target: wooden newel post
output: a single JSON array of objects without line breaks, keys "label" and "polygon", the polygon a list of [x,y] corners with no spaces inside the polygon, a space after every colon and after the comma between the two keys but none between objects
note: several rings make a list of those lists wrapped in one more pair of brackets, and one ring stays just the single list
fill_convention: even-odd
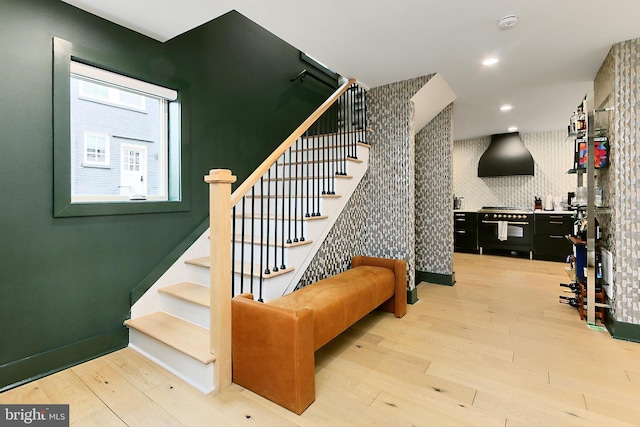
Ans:
[{"label": "wooden newel post", "polygon": [[231,363],[231,277],[232,273],[231,256],[232,247],[231,224],[231,185],[237,180],[228,169],[214,169],[203,179],[209,184],[210,190],[210,317],[211,323],[210,328],[211,336],[210,343],[211,351],[216,357],[214,364],[214,384],[216,391],[220,391],[229,386],[232,380]]}]

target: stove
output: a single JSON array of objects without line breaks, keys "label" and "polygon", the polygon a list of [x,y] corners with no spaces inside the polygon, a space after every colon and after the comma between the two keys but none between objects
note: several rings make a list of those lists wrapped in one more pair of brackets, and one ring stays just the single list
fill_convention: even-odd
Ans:
[{"label": "stove", "polygon": [[487,206],[479,210],[478,240],[479,239],[480,253],[497,250],[514,252],[529,252],[529,258],[532,259],[533,253],[533,211],[529,209],[516,207],[493,207]]}]

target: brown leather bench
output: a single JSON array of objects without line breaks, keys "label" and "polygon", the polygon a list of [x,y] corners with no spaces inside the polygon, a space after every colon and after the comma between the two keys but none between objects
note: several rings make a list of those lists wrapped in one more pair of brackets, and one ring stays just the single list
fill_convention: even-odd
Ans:
[{"label": "brown leather bench", "polygon": [[393,313],[399,318],[405,315],[407,307],[406,296],[406,261],[359,256],[353,258],[351,269],[320,281],[267,303],[255,302],[251,294],[242,294],[232,299],[232,342],[233,382],[250,390],[298,414],[302,413],[315,399],[314,352],[376,308]]}]

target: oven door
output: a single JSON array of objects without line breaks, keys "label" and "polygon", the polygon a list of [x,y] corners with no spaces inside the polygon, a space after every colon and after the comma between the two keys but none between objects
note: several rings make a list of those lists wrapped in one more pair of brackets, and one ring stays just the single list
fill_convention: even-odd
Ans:
[{"label": "oven door", "polygon": [[482,247],[483,251],[497,249],[516,251],[532,251],[531,246],[533,230],[532,221],[526,220],[519,220],[507,221],[507,240],[502,240],[498,239],[498,227],[499,221],[482,218],[479,224],[479,245]]}]

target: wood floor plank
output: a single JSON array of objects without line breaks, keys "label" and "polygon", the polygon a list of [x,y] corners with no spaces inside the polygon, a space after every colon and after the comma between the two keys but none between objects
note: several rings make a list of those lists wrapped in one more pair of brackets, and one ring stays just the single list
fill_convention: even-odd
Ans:
[{"label": "wood floor plank", "polygon": [[104,358],[106,363],[139,390],[143,392],[160,384],[166,383],[169,379],[168,372],[139,353],[129,348],[126,348],[107,355]]},{"label": "wood floor plank", "polygon": [[47,395],[42,389],[38,381],[35,381],[19,387],[0,393],[0,404],[42,404],[53,403]]},{"label": "wood floor plank", "polygon": [[445,408],[434,407],[427,402],[423,405],[397,394],[392,394],[383,391],[372,405],[372,407],[376,408],[393,416],[411,423],[414,425],[435,426],[498,426],[503,427],[505,419],[498,419],[486,418],[475,411],[472,406],[449,405]]},{"label": "wood floor plank", "polygon": [[224,411],[221,411],[203,400],[203,395],[196,390],[177,382],[170,381],[147,390],[145,395],[163,409],[186,426],[222,426],[235,425],[230,418],[225,415]]},{"label": "wood floor plank", "polygon": [[70,410],[70,423],[73,424],[78,420],[88,417],[95,413],[108,408],[103,401],[99,399],[87,385],[71,370],[66,370],[41,379],[38,382],[43,390],[54,404],[69,404]]},{"label": "wood floor plank", "polygon": [[599,395],[594,395],[586,393],[585,398],[586,405],[588,410],[605,416],[614,420],[619,420],[634,425],[638,425],[640,422],[640,410],[638,407],[638,402],[640,402],[637,395],[633,398],[628,399],[624,402],[615,401],[615,398],[611,398],[605,394]]},{"label": "wood floor plank", "polygon": [[128,425],[144,426],[168,426],[181,425],[181,423],[162,408],[158,406],[108,364],[105,358],[99,358],[71,368],[85,384],[121,419]]},{"label": "wood floor plank", "polygon": [[70,423],[70,427],[126,427],[127,425],[112,411],[107,407],[105,407],[83,418],[77,420]]}]

